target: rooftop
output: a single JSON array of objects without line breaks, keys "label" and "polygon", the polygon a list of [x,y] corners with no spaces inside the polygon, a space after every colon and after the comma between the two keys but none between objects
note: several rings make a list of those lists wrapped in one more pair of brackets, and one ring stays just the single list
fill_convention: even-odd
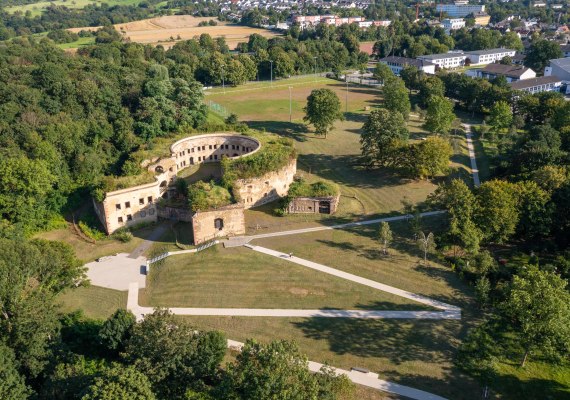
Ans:
[{"label": "rooftop", "polygon": [[550,60],[550,64],[553,65],[570,72],[570,58],[561,58],[559,59],[554,59]]},{"label": "rooftop", "polygon": [[483,55],[501,53],[508,52],[512,52],[516,51],[512,49],[500,48],[494,48],[496,49],[478,50],[474,51],[470,51],[466,52],[469,54],[478,55]]},{"label": "rooftop", "polygon": [[520,90],[531,87],[541,85],[559,82],[561,82],[561,79],[555,76],[544,76],[535,78],[522,80],[510,83],[510,87],[515,90]]},{"label": "rooftop", "polygon": [[428,61],[410,58],[394,56],[388,56],[378,61],[383,62],[390,62],[406,66],[407,65],[411,65],[419,68],[420,67],[429,66],[434,65],[434,64]]},{"label": "rooftop", "polygon": [[516,65],[508,65],[493,63],[488,65],[481,69],[481,72],[498,75],[502,75],[510,77],[519,78],[525,73],[531,69],[522,66]]},{"label": "rooftop", "polygon": [[433,60],[438,59],[449,58],[465,56],[465,55],[462,51],[458,51],[456,52],[441,53],[437,54],[425,55],[419,56],[423,59],[428,59]]}]

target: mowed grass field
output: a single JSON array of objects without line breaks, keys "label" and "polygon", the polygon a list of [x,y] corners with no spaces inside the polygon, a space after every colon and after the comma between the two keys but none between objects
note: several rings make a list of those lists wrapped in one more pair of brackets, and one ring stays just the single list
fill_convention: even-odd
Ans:
[{"label": "mowed grass field", "polygon": [[90,286],[67,290],[59,295],[56,301],[60,303],[60,312],[71,312],[77,310],[82,310],[87,317],[97,319],[106,319],[119,308],[124,309],[127,302],[127,292],[114,290],[95,286]]},{"label": "mowed grass field", "polygon": [[[348,369],[356,365],[380,373],[381,377],[455,399],[478,399],[479,390],[474,382],[458,372],[453,365],[453,356],[470,323],[476,317],[470,289],[448,268],[433,259],[424,267],[408,221],[390,224],[395,236],[388,256],[381,255],[381,247],[376,239],[378,226],[373,225],[347,230],[334,230],[289,236],[254,240],[253,244],[286,252],[348,272],[456,305],[463,309],[462,321],[381,320],[331,319],[208,317],[188,317],[197,328],[222,330],[230,338],[237,340],[252,338],[263,341],[278,339],[295,340],[309,359]],[[420,309],[421,305],[358,285],[244,248],[225,249],[219,246],[197,254],[170,257],[151,279],[146,291],[141,291],[141,302],[151,306],[297,308]],[[425,218],[422,222],[425,231],[440,232],[441,222],[438,218]]]},{"label": "mowed grass field", "polygon": [[245,308],[358,309],[399,310],[413,310],[430,309],[421,304],[323,273],[242,247],[236,248],[225,248],[218,246],[196,254],[169,257],[163,265],[153,270],[141,301],[146,306]]},{"label": "mowed grass field", "polygon": [[[400,174],[386,169],[368,171],[360,165],[360,133],[369,110],[382,104],[382,92],[377,89],[352,85],[347,88],[343,82],[316,76],[300,78],[253,83],[235,88],[217,88],[208,92],[205,98],[206,104],[218,104],[225,108],[227,113],[236,113],[240,120],[252,127],[292,138],[298,152],[298,174],[309,181],[323,179],[332,181],[340,185],[341,197],[338,213],[331,219],[350,219],[397,213],[403,209],[402,199],[419,205],[436,189],[436,182],[403,178]],[[303,122],[304,108],[308,96],[314,88],[328,88],[333,90],[341,100],[343,112],[348,109],[345,120],[337,122],[333,130],[326,139],[314,135]],[[271,216],[273,204],[246,212],[246,223],[249,233],[279,230],[300,225],[311,225],[330,216],[298,215],[276,218]],[[465,138],[458,136],[452,139],[455,153],[450,166],[455,170],[454,175],[471,180]],[[412,140],[418,140],[429,135],[422,127],[423,121],[412,114],[408,124]]]}]

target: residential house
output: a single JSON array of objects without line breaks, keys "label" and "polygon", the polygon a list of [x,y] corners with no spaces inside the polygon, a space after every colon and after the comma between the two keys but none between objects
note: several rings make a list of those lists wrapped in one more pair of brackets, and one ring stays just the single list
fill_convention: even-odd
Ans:
[{"label": "residential house", "polygon": [[491,80],[501,76],[505,77],[508,83],[515,82],[521,80],[536,78],[536,73],[531,69],[523,66],[513,65],[508,65],[493,63],[489,64],[483,68],[476,71],[476,76],[480,78]]}]

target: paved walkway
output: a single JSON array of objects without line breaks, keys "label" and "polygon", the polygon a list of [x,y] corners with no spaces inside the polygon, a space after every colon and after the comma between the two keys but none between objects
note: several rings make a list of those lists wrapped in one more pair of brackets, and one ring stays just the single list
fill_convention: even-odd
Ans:
[{"label": "paved walkway", "polygon": [[[249,317],[267,317],[310,318],[320,317],[323,318],[346,318],[369,319],[427,319],[431,320],[450,319],[460,319],[460,313],[452,310],[444,311],[379,311],[357,310],[315,309],[264,309],[242,308],[202,308],[180,307],[173,307],[168,309],[175,315],[198,316],[226,316]],[[137,283],[133,283],[129,288],[128,301],[127,308],[136,315],[137,320],[141,320],[145,315],[153,312],[153,307],[144,307],[138,305],[138,293],[139,287]]]},{"label": "paved walkway", "polygon": [[[476,159],[472,137],[472,133],[467,133],[466,136],[467,145],[470,161],[472,173],[474,185],[475,187],[479,187],[480,185],[479,171],[478,170]],[[468,131],[469,132],[472,126],[468,124],[463,124]]]},{"label": "paved walkway", "polygon": [[[251,241],[251,240],[267,238],[316,232],[327,230],[352,228],[353,227],[382,223],[380,222],[391,222],[405,220],[412,218],[413,216],[409,214],[405,215],[401,215],[390,217],[353,222],[328,226],[322,226],[300,229],[253,235],[247,236],[239,236],[234,238],[230,238],[227,242],[238,241],[242,245]],[[441,215],[447,211],[431,211],[419,214],[423,217],[427,217]]]},{"label": "paved walkway", "polygon": [[322,272],[385,292],[393,294],[397,296],[402,297],[443,310],[448,311],[460,318],[460,308],[430,298],[406,291],[390,286],[365,278],[323,265],[294,256],[289,256],[288,254],[269,249],[260,246],[248,245],[245,246],[255,251],[285,260],[291,262]]},{"label": "paved walkway", "polygon": [[146,240],[142,242],[139,246],[132,251],[129,257],[135,259],[139,257],[151,247],[156,241],[162,237],[162,235],[171,227],[166,223],[162,223],[156,227]]},{"label": "paved walkway", "polygon": [[[395,394],[416,400],[447,400],[440,396],[427,392],[384,380],[378,378],[378,374],[361,372],[352,370],[348,371],[340,368],[330,367],[337,375],[340,374],[345,375],[353,382],[357,384],[386,392]],[[311,361],[308,361],[308,366],[310,371],[316,373],[320,373],[323,366],[323,364]],[[228,340],[228,348],[238,351],[242,350],[244,343],[232,340]]]}]

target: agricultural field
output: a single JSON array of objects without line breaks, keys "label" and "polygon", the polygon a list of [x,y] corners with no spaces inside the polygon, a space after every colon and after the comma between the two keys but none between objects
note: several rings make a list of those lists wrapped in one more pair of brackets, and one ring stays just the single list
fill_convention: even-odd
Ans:
[{"label": "agricultural field", "polygon": [[33,17],[34,16],[40,15],[45,9],[51,5],[60,6],[64,6],[73,9],[80,9],[92,4],[99,5],[104,3],[110,6],[121,5],[136,5],[142,2],[142,0],[53,0],[51,1],[37,1],[35,3],[17,6],[13,6],[5,8],[6,11],[11,13],[18,12],[27,13],[25,12],[30,11]]},{"label": "agricultural field", "polygon": [[[185,15],[179,16],[165,16],[115,25],[115,28],[122,34],[124,38],[133,42],[156,45],[160,44],[167,48],[171,46],[178,41],[191,39],[199,36],[204,33],[210,34],[213,38],[224,37],[230,49],[235,48],[239,42],[247,42],[250,35],[256,33],[268,38],[277,36],[278,34],[268,30],[235,25],[224,22],[216,21],[218,26],[208,26],[198,27],[199,23],[205,21],[215,20],[215,17],[196,17]],[[96,30],[100,27],[83,27],[81,28],[72,28],[68,30],[76,33],[82,30]]]}]

